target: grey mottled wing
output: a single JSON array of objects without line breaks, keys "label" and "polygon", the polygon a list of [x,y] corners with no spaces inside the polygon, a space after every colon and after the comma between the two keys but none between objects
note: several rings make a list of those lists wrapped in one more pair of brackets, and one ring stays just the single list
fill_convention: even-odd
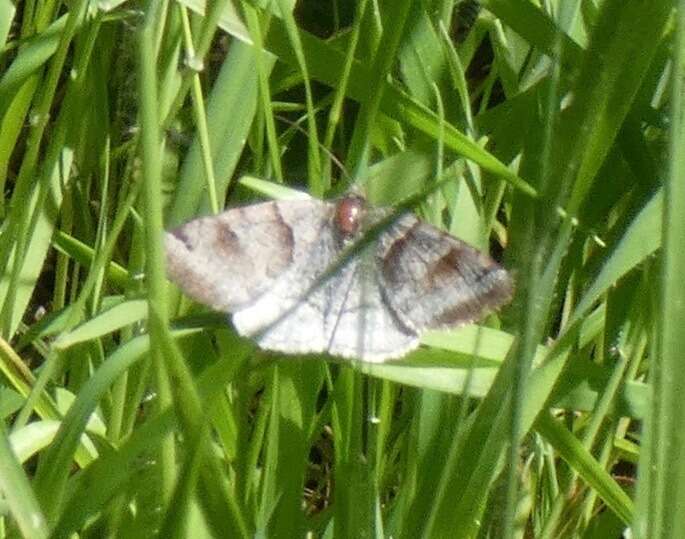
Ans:
[{"label": "grey mottled wing", "polygon": [[260,346],[265,349],[293,353],[312,353],[325,351],[327,342],[325,331],[325,314],[328,298],[327,291],[331,285],[331,281],[319,283],[320,278],[336,255],[336,245],[330,225],[330,214],[326,221],[310,232],[303,231],[294,243],[292,262],[278,277],[267,291],[252,302],[234,311],[233,322],[239,333],[256,339]]},{"label": "grey mottled wing", "polygon": [[275,285],[286,271],[303,256],[302,248],[315,242],[321,230],[330,220],[331,205],[317,200],[267,202],[243,208],[232,209],[218,215],[196,219],[166,234],[165,245],[168,275],[190,297],[219,311],[235,312],[250,305]]},{"label": "grey mottled wing", "polygon": [[386,359],[399,357],[418,346],[419,342],[417,333],[403,323],[385,301],[381,292],[378,281],[378,274],[373,254],[368,249],[356,256],[353,265],[348,265],[340,272],[337,293],[332,296],[326,320],[326,332],[329,339],[328,350],[331,354],[344,357],[354,357],[371,362],[380,362]]},{"label": "grey mottled wing", "polygon": [[293,263],[271,289],[258,298],[254,303],[236,312],[233,317],[234,324],[241,334],[254,337],[262,348],[290,353],[311,353],[328,352],[333,355],[370,361],[378,361],[399,356],[418,345],[418,339],[415,333],[402,325],[382,299],[377,283],[373,280],[377,275],[373,263],[364,265],[362,252],[351,258],[332,275],[327,275],[330,268],[338,262],[341,253],[334,229],[324,227],[319,232],[316,242],[297,254]]},{"label": "grey mottled wing", "polygon": [[[393,282],[400,291],[403,284],[379,273],[376,245],[368,246],[362,253],[356,253],[331,275],[329,270],[337,265],[341,252],[339,232],[334,222],[335,204],[313,200],[271,202],[230,210],[219,215],[194,220],[167,234],[165,240],[169,276],[192,298],[217,310],[233,313],[233,323],[240,334],[255,338],[262,348],[289,353],[311,353],[328,352],[334,355],[368,361],[378,361],[402,355],[418,345],[417,327],[396,304],[388,301]],[[397,224],[381,235],[380,243],[385,244],[397,235]]]},{"label": "grey mottled wing", "polygon": [[513,294],[513,283],[508,273],[487,255],[430,225],[422,222],[412,215],[404,215],[380,235],[377,247],[377,261],[381,286],[386,300],[403,323],[417,331],[453,327],[476,321],[489,312],[508,302]]}]

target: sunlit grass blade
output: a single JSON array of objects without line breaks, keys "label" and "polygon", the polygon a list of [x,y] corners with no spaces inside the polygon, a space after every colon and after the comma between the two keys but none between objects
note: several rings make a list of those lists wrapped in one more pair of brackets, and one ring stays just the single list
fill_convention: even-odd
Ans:
[{"label": "sunlit grass blade", "polygon": [[683,84],[683,71],[685,64],[685,18],[683,2],[679,2],[677,17],[677,34],[673,76],[671,146],[671,166],[664,190],[662,241],[663,254],[660,272],[660,286],[654,288],[658,294],[656,322],[653,326],[655,340],[653,366],[654,371],[651,410],[646,429],[646,443],[640,460],[641,468],[639,479],[639,504],[641,509],[635,525],[637,537],[677,537],[685,533],[685,512],[681,503],[685,474],[685,456],[679,439],[685,420],[682,403],[683,388],[683,350],[685,346],[685,333],[682,328],[685,321],[685,289],[682,285],[685,268],[685,159],[683,152],[685,141],[685,104]]}]

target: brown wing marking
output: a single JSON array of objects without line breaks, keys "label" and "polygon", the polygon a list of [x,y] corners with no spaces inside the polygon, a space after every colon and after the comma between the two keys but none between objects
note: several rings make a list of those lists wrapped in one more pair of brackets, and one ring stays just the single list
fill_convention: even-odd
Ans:
[{"label": "brown wing marking", "polygon": [[378,261],[385,299],[407,325],[418,330],[452,327],[475,321],[509,301],[513,292],[513,283],[507,272],[489,257],[463,242],[411,216],[405,216],[382,235],[379,242]]}]

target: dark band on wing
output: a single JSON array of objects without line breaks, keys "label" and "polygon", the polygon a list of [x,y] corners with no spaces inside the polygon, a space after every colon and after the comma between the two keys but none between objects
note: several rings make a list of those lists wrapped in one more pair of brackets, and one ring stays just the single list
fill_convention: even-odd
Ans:
[{"label": "dark band on wing", "polygon": [[184,231],[184,227],[182,226],[172,230],[168,232],[176,238],[182,243],[183,243],[188,250],[192,250],[193,245],[188,235]]},{"label": "dark band on wing", "polygon": [[390,283],[396,284],[402,280],[401,267],[398,262],[401,258],[403,253],[407,248],[411,248],[412,242],[417,241],[415,237],[414,230],[420,225],[420,221],[414,221],[409,228],[405,230],[403,235],[395,240],[383,257],[382,266],[383,278]]},{"label": "dark band on wing", "polygon": [[279,224],[274,229],[273,234],[278,237],[277,243],[282,247],[278,252],[280,260],[270,264],[267,269],[267,274],[271,277],[275,277],[281,272],[283,267],[290,265],[293,259],[295,243],[293,231],[290,225],[286,223],[276,203],[271,205],[275,221]]},{"label": "dark band on wing", "polygon": [[456,247],[451,247],[447,253],[441,257],[435,262],[429,265],[426,274],[426,282],[429,288],[431,288],[448,280],[453,279],[455,271],[461,273],[460,269],[461,259],[465,251]]},{"label": "dark band on wing", "polygon": [[437,229],[419,221],[415,221],[402,229],[397,231],[381,256],[379,265],[382,278],[388,289],[383,291],[384,301],[393,308],[399,318],[406,319],[405,324],[418,329],[436,329],[452,327],[476,321],[509,301],[513,294],[513,283],[507,272],[487,255]]},{"label": "dark band on wing", "polygon": [[473,285],[476,289],[475,294],[469,298],[449,306],[436,314],[432,321],[431,326],[436,328],[447,327],[478,320],[488,312],[495,310],[511,300],[513,293],[513,283],[506,271],[499,267],[495,266],[492,270],[479,276],[478,282]]},{"label": "dark band on wing", "polygon": [[229,256],[235,256],[236,253],[241,251],[240,240],[237,234],[232,229],[228,223],[222,222],[217,227],[215,242],[218,251],[226,253]]}]

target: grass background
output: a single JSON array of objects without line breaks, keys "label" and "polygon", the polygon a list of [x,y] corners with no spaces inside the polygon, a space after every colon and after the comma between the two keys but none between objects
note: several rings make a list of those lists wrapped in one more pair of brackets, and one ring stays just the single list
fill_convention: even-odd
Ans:
[{"label": "grass background", "polygon": [[[246,536],[427,537],[618,537],[628,525],[636,537],[685,537],[682,351],[685,347],[685,171],[683,167],[682,11],[665,1],[472,1],[240,2],[189,0],[144,2],[0,0],[0,373],[0,535],[52,537]],[[333,196],[356,183],[377,204],[394,204],[441,181],[447,182],[416,208],[423,218],[502,258],[517,278],[515,302],[482,324],[424,335],[422,348],[396,364],[366,365],[266,356],[231,331],[222,318],[185,301],[164,279],[161,230],[202,214],[268,197],[287,198],[295,187],[318,197]]]}]

